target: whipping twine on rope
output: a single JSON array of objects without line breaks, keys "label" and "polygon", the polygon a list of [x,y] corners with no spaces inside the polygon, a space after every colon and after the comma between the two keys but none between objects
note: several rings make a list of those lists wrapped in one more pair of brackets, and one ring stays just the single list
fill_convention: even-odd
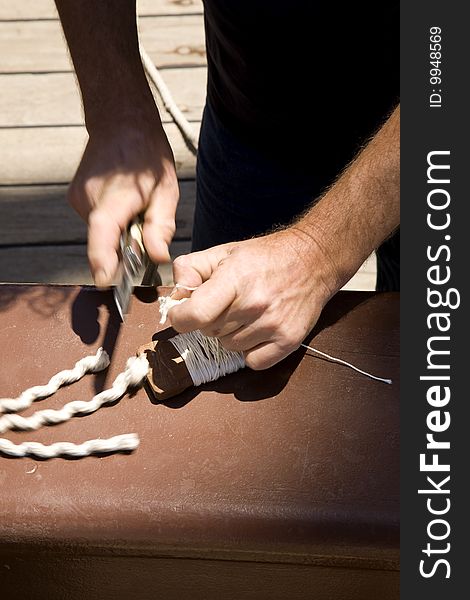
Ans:
[{"label": "whipping twine on rope", "polygon": [[[76,382],[86,374],[99,372],[109,366],[109,357],[101,347],[95,355],[86,357],[78,361],[72,369],[62,371],[53,376],[46,385],[29,388],[16,399],[5,398],[0,400],[0,434],[12,429],[27,431],[36,430],[42,426],[65,422],[77,415],[92,414],[104,405],[122,398],[130,388],[140,387],[148,373],[149,365],[145,355],[129,358],[124,371],[118,375],[109,389],[101,392],[88,401],[73,400],[57,410],[50,409],[40,410],[28,417],[13,414],[30,407],[35,401],[51,396],[62,386]],[[177,335],[169,340],[174,346],[182,357],[195,386],[211,381],[238,370],[246,366],[243,352],[235,352],[224,349],[218,339],[204,336],[199,330]],[[138,436],[132,433],[115,436],[111,438],[90,440],[80,444],[62,442],[46,445],[36,442],[26,442],[15,444],[9,440],[0,438],[0,452],[14,457],[33,456],[41,458],[50,458],[61,456],[82,457],[97,453],[111,453],[135,450],[139,444]],[[300,345],[329,360],[346,366],[372,379],[392,384],[390,379],[377,377],[341,359],[332,356],[305,344]],[[161,324],[166,321],[169,309],[188,299],[175,300],[170,296],[159,298],[161,319]],[[195,289],[180,285],[176,285],[174,291],[181,288],[191,291]]]}]

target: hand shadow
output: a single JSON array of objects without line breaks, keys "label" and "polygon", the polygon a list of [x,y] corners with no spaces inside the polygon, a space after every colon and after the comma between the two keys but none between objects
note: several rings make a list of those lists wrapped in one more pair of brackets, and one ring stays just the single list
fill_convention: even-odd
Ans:
[{"label": "hand shadow", "polygon": [[[89,345],[94,344],[100,335],[102,327],[100,323],[100,314],[104,310],[107,316],[106,325],[102,346],[109,356],[111,362],[121,328],[122,322],[114,301],[113,293],[110,289],[102,291],[89,287],[83,287],[77,295],[72,305],[71,314],[72,329],[80,338],[83,343]],[[107,379],[108,369],[97,374],[94,380],[95,393],[99,393],[105,389]]]}]

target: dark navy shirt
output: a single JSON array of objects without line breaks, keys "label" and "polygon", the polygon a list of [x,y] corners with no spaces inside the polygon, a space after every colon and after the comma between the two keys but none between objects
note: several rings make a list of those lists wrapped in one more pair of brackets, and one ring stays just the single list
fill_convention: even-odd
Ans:
[{"label": "dark navy shirt", "polygon": [[208,65],[208,100],[221,121],[239,137],[273,155],[277,154],[303,168],[322,168],[326,175],[334,176],[354,155],[362,143],[373,134],[397,103],[399,94],[399,6],[397,1],[339,2],[332,0],[204,0]]}]

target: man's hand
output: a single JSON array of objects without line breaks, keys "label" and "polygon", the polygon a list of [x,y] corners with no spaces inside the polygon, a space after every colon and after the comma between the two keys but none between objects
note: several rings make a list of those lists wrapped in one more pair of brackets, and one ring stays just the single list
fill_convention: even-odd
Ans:
[{"label": "man's hand", "polygon": [[254,369],[265,369],[281,360],[298,347],[306,335],[312,328],[331,293],[323,277],[331,268],[328,258],[322,255],[321,250],[310,240],[308,247],[303,237],[297,235],[296,229],[289,229],[263,237],[232,244],[226,244],[177,258],[174,263],[174,280],[186,286],[199,286],[187,301],[171,309],[168,315],[172,325],[179,333],[199,329],[207,336],[218,337],[225,348],[244,352],[247,365]]},{"label": "man's hand", "polygon": [[218,337],[227,349],[244,351],[247,365],[255,369],[264,369],[276,363],[295,349],[314,325],[326,301],[348,281],[369,255],[399,224],[399,109],[396,109],[389,119],[338,180],[312,208],[293,225],[284,230],[267,236],[238,243],[221,245],[211,249],[181,257],[174,262],[174,282],[190,287],[198,286],[189,300],[171,309],[168,314],[173,327],[181,333],[200,328],[205,335]]},{"label": "man's hand", "polygon": [[82,160],[69,191],[69,202],[88,223],[88,253],[91,270],[97,285],[104,286],[112,282],[118,263],[119,236],[135,216],[145,211],[144,242],[151,258],[156,262],[169,261],[168,247],[175,229],[175,212],[178,199],[178,189],[173,156],[161,124],[160,118],[145,75],[139,52],[135,2],[117,2],[113,0],[55,0],[81,89],[86,125],[90,137]]},{"label": "man's hand", "polygon": [[108,129],[101,128],[96,134],[92,132],[81,162],[68,193],[69,202],[88,224],[88,257],[92,274],[97,285],[104,286],[111,284],[118,266],[118,252],[120,235],[134,217],[145,211],[143,232],[145,245],[151,259],[156,263],[170,261],[168,248],[175,231],[175,213],[179,196],[178,185],[172,152],[163,130],[154,117],[154,126],[150,117],[145,124],[119,123]]}]

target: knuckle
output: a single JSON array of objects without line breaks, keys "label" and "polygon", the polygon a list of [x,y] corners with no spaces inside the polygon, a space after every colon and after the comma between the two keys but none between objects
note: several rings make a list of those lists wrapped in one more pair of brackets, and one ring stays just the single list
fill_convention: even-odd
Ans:
[{"label": "knuckle", "polygon": [[262,358],[257,355],[253,355],[248,353],[245,357],[245,364],[251,369],[256,371],[265,369],[270,366],[267,360]]},{"label": "knuckle", "polygon": [[263,324],[263,331],[271,337],[275,335],[278,331],[280,327],[280,323],[279,319],[274,316],[276,315],[270,314],[264,314],[262,322]]},{"label": "knuckle", "polygon": [[88,223],[90,228],[100,228],[105,225],[109,222],[109,216],[99,209],[95,209],[90,212],[88,218]]},{"label": "knuckle", "polygon": [[191,259],[190,255],[180,255],[174,259],[173,264],[176,268],[180,269],[184,269],[190,267],[191,265]]},{"label": "knuckle", "polygon": [[199,305],[197,305],[192,308],[191,320],[197,324],[198,328],[202,328],[206,326],[211,322],[211,318],[207,312],[205,308]]},{"label": "knuckle", "polygon": [[146,223],[150,228],[150,230],[154,236],[156,235],[160,237],[169,243],[172,239],[176,231],[176,225],[174,219],[167,219],[163,220],[157,219],[153,217],[147,218],[146,216]]},{"label": "knuckle", "polygon": [[164,177],[162,177],[158,184],[157,189],[161,188],[164,192],[170,196],[173,200],[177,202],[180,196],[180,192],[178,180],[174,171],[170,173],[166,173]]},{"label": "knuckle", "polygon": [[220,340],[221,345],[227,350],[237,352],[243,350],[243,348],[241,347],[239,342],[232,338],[224,338]]},{"label": "knuckle", "polygon": [[199,330],[207,337],[218,337],[221,331],[221,329],[217,327],[212,327],[208,326],[210,327],[205,327]]},{"label": "knuckle", "polygon": [[255,291],[251,294],[250,301],[250,310],[256,314],[263,314],[268,308],[270,304],[269,298],[268,298],[267,294],[261,291]]},{"label": "knuckle", "polygon": [[297,331],[289,329],[285,328],[281,328],[279,332],[278,345],[285,354],[286,355],[290,353],[298,348],[301,342],[303,336],[299,335]]}]

